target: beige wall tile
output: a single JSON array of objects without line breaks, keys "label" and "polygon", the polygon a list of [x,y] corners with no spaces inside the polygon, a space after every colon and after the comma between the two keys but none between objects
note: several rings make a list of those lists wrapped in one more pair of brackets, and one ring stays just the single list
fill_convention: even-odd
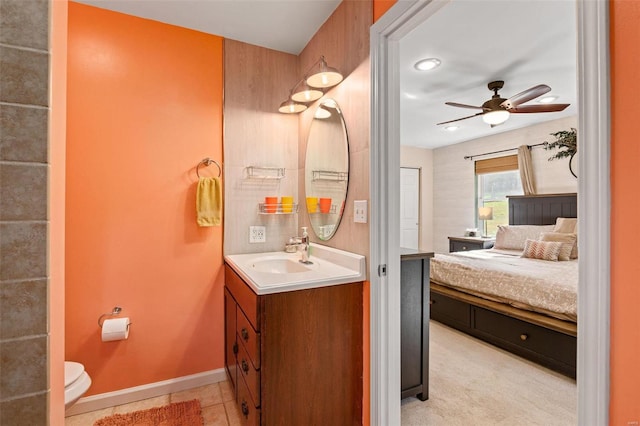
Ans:
[{"label": "beige wall tile", "polygon": [[2,75],[2,79],[0,79],[0,101],[4,102],[46,106],[48,101],[49,65],[48,67],[49,56],[45,53],[23,50],[0,46],[0,75]]},{"label": "beige wall tile", "polygon": [[0,43],[46,50],[48,47],[48,34],[49,0],[0,0]]},{"label": "beige wall tile", "polygon": [[0,340],[9,339],[23,336],[34,335],[43,335],[47,333],[47,280],[43,279],[34,281],[6,282],[0,284]]},{"label": "beige wall tile", "polygon": [[48,170],[46,165],[29,165],[5,163],[0,165],[0,198],[2,202],[0,206],[0,220],[12,221],[21,220],[47,220],[47,187],[46,183]]},{"label": "beige wall tile", "polygon": [[2,255],[2,267],[0,271],[0,280],[8,280],[38,278],[46,276],[47,270],[46,260],[47,240],[47,227],[46,223],[22,223],[18,222],[4,223],[0,223],[0,252]]},{"label": "beige wall tile", "polygon": [[47,163],[47,147],[48,113],[47,109],[43,108],[22,107],[11,105],[0,105],[0,150],[0,160],[9,161],[17,161]]},{"label": "beige wall tile", "polygon": [[0,404],[0,425],[5,426],[43,425],[48,425],[47,412],[47,394],[44,392],[37,395],[32,395],[25,397],[2,402]]},{"label": "beige wall tile", "polygon": [[21,340],[0,341],[0,368],[2,372],[0,376],[0,390],[1,388],[0,400],[4,400],[30,393],[34,393],[45,390],[47,386],[47,336],[42,336]]}]

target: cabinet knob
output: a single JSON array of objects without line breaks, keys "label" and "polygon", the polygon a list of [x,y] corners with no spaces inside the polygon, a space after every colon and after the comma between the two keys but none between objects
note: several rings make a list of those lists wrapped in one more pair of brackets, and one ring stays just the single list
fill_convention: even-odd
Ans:
[{"label": "cabinet knob", "polygon": [[430,301],[429,299],[429,304],[432,305],[436,303],[436,301],[432,299]]},{"label": "cabinet knob", "polygon": [[246,341],[248,341],[249,336],[248,332],[246,328],[242,328],[241,333],[242,338]]},{"label": "cabinet knob", "polygon": [[520,339],[523,341],[527,340],[529,336],[526,334],[524,333],[520,335]]},{"label": "cabinet knob", "polygon": [[248,418],[249,412],[249,408],[247,403],[244,399],[241,404],[241,410],[243,415],[247,418]]},{"label": "cabinet knob", "polygon": [[462,250],[467,250],[467,246],[462,246]]},{"label": "cabinet knob", "polygon": [[248,363],[243,359],[241,362],[241,366],[242,370],[246,373],[248,373],[249,369]]},{"label": "cabinet knob", "polygon": [[237,342],[234,342],[232,349],[235,356],[236,354],[237,356],[238,351],[238,347]]}]

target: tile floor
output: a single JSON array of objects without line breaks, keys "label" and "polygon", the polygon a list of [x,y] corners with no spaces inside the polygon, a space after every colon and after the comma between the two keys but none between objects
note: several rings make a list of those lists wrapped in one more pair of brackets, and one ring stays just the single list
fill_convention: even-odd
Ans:
[{"label": "tile floor", "polygon": [[198,398],[201,404],[204,421],[204,426],[236,426],[241,424],[240,413],[233,399],[232,389],[229,382],[225,381],[166,395],[161,396],[113,407],[68,417],[65,420],[65,426],[92,426],[94,422],[104,417],[114,414],[119,414],[137,411],[165,405],[175,402],[179,402]]}]

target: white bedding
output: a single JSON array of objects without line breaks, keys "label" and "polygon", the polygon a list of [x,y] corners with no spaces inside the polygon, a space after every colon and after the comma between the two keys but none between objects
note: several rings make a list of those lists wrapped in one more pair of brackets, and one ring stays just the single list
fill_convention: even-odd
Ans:
[{"label": "white bedding", "polygon": [[577,321],[577,299],[578,265],[577,260],[555,262],[520,257],[521,251],[489,249],[445,254],[437,254],[431,259],[430,274],[432,280],[436,283],[459,289],[466,292],[492,300],[509,303],[514,306],[547,314],[561,319]]}]

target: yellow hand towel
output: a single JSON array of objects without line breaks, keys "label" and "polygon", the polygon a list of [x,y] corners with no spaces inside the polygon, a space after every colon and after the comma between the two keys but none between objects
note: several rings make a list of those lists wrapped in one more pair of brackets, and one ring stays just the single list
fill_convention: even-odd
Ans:
[{"label": "yellow hand towel", "polygon": [[222,205],[222,190],[220,178],[216,177],[200,177],[198,182],[196,198],[196,204],[197,222],[200,227],[217,226],[221,225]]}]

